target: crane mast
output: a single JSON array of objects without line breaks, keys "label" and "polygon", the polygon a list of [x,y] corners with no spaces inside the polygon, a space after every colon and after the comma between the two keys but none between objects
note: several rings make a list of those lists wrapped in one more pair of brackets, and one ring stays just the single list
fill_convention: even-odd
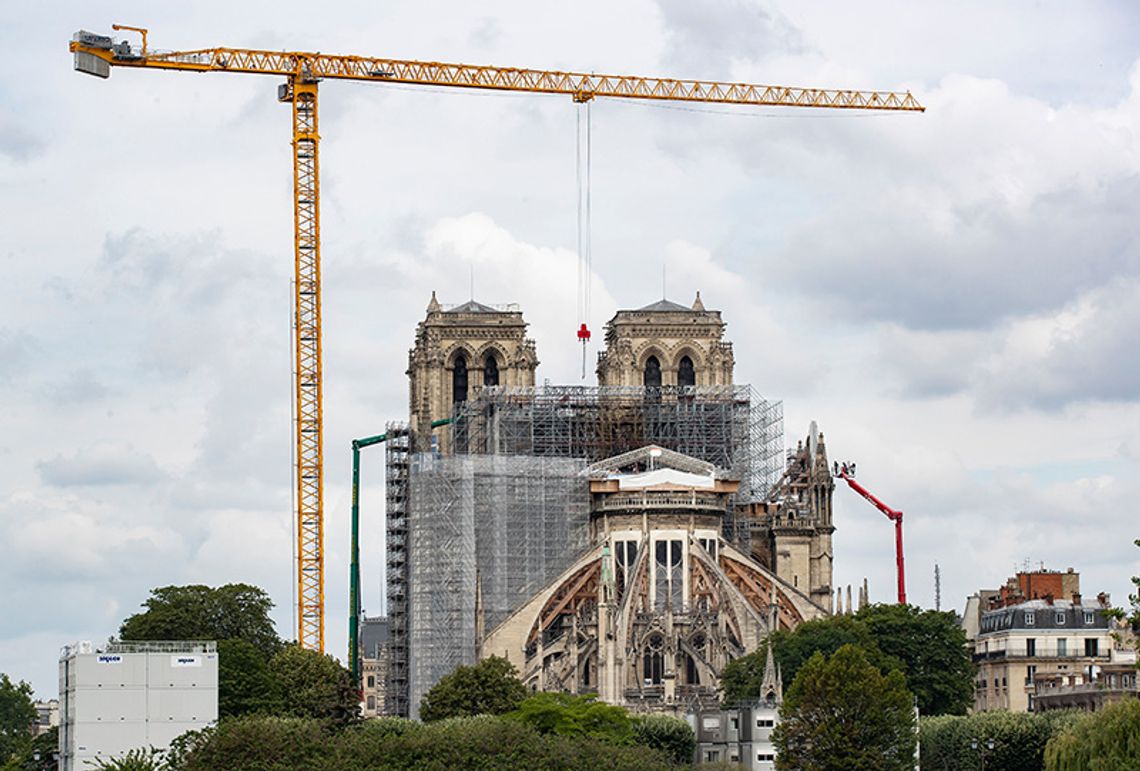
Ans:
[{"label": "crane mast", "polygon": [[323,452],[321,341],[321,264],[320,260],[318,84],[322,78],[566,95],[581,103],[599,97],[769,106],[921,112],[925,110],[909,92],[809,88],[710,81],[594,74],[332,54],[217,47],[163,53],[149,47],[146,28],[116,24],[112,29],[136,31],[142,38],[141,49],[107,36],[85,31],[76,32],[69,45],[77,71],[107,79],[112,67],[189,72],[219,72],[283,76],[286,80],[279,88],[279,100],[292,105],[294,184],[294,325],[297,567],[297,639],[302,647],[324,651]]}]

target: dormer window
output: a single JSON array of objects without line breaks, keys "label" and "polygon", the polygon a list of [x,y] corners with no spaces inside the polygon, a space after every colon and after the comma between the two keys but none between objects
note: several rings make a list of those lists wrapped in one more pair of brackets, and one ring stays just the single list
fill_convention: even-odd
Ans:
[{"label": "dormer window", "polygon": [[1035,616],[1035,611],[1025,611],[1024,616],[1024,620],[1025,626],[1035,626],[1036,619]]},{"label": "dormer window", "polygon": [[1063,610],[1055,611],[1055,626],[1064,626],[1066,622],[1066,615]]}]

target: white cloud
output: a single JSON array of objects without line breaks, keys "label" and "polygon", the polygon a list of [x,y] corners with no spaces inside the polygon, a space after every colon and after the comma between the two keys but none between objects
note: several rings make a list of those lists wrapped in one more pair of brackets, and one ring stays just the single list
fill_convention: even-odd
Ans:
[{"label": "white cloud", "polygon": [[[772,109],[705,112],[600,101],[593,105],[593,357],[612,311],[656,300],[664,264],[669,298],[688,304],[698,288],[707,307],[723,310],[742,380],[783,401],[792,438],[816,417],[835,456],[856,458],[868,484],[905,512],[913,599],[930,603],[932,561],[942,560],[944,605],[1000,580],[1026,558],[1083,570],[1087,592],[1124,590],[1135,565],[1131,516],[1140,416],[1130,341],[1137,329],[1140,69],[1134,66],[1136,10],[1048,1],[1030,12],[1013,3],[810,4],[728,1],[694,8],[645,0],[621,5],[589,3],[566,15],[521,2],[502,7],[355,3],[312,14],[248,12],[214,4],[148,8],[153,46],[251,45],[544,67],[844,87],[911,88],[930,109],[923,115],[870,116]],[[286,633],[291,591],[291,177],[289,118],[268,78],[119,71],[103,82],[70,71],[58,19],[98,29],[110,23],[74,2],[48,10],[11,4],[0,10],[6,52],[25,66],[0,80],[9,143],[0,145],[5,236],[0,252],[8,298],[0,348],[0,389],[7,411],[0,451],[0,530],[15,550],[0,573],[15,590],[4,599],[0,669],[52,692],[57,644],[109,635],[155,585],[251,579],[272,591]],[[521,304],[542,361],[539,378],[578,383],[582,356],[576,338],[574,106],[568,99],[323,82],[321,90],[328,649],[342,654],[350,442],[406,415],[406,354],[433,288],[444,303],[467,300],[472,266],[479,301]],[[872,576],[872,594],[886,600],[893,585],[890,522],[838,491],[837,572],[842,583]],[[369,457],[365,543],[379,549],[382,468]],[[370,553],[365,584],[374,595],[383,561]],[[213,19],[230,19],[223,41]]]}]

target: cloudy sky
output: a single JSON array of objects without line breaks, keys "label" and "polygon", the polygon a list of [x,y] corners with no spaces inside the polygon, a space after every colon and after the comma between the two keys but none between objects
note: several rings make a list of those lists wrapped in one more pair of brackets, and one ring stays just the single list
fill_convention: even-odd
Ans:
[{"label": "cloudy sky", "polygon": [[[287,1],[237,3],[74,2],[0,5],[0,35],[8,64],[0,78],[0,186],[6,302],[0,321],[0,533],[8,555],[0,563],[0,669],[54,696],[58,646],[79,639],[105,640],[156,585],[245,581],[265,587],[275,598],[280,632],[292,636],[290,357],[291,194],[290,119],[269,77],[117,71],[106,82],[73,73],[66,43],[77,28],[107,33],[112,22],[150,26],[152,47],[177,50],[222,45],[825,87],[909,89],[929,108],[924,115],[671,106],[600,101],[593,105],[593,329],[621,308],[638,307],[662,296],[688,303],[699,288],[707,306],[722,310],[737,354],[737,379],[784,403],[789,447],[817,420],[833,457],[857,459],[863,482],[905,513],[910,600],[933,607],[935,563],[942,565],[942,606],[961,609],[970,591],[997,585],[1022,565],[1079,569],[1086,596],[1107,590],[1120,603],[1138,566],[1135,502],[1140,498],[1140,133],[1140,12],[1126,2],[791,3],[747,0],[604,3],[340,3],[315,6]],[[445,302],[479,301],[521,304],[542,360],[539,379],[580,383],[575,287],[575,105],[567,98],[326,82],[322,87],[328,650],[345,655],[350,442],[406,415],[406,354],[432,289]],[[836,490],[836,580],[843,585],[869,578],[873,600],[894,599],[891,523],[848,490]],[[365,608],[381,610],[382,452],[365,457]]]}]

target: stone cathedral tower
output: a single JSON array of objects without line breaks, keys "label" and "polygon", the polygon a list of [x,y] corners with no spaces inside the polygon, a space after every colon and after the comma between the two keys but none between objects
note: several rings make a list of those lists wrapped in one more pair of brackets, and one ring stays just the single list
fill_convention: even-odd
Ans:
[{"label": "stone cathedral tower", "polygon": [[[467,401],[482,386],[534,386],[537,363],[534,341],[525,337],[527,325],[517,307],[495,308],[472,300],[446,310],[437,300],[433,291],[425,319],[417,325],[414,347],[409,351],[410,423],[415,441],[414,451],[430,450],[431,422],[450,417],[454,403]],[[448,452],[448,432],[440,435],[441,451]]]},{"label": "stone cathedral tower", "polygon": [[732,344],[723,339],[725,326],[719,311],[706,311],[698,292],[692,306],[688,307],[663,299],[636,310],[619,310],[606,326],[606,349],[599,354],[597,368],[598,385],[603,386],[712,386],[732,384],[734,363]]}]

